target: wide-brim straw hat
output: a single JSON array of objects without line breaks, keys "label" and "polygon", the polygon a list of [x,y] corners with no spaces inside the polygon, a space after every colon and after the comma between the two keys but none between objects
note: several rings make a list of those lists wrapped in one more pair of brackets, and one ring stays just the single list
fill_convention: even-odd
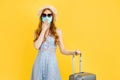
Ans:
[{"label": "wide-brim straw hat", "polygon": [[48,5],[46,5],[44,6],[38,10],[37,15],[37,16],[39,19],[44,9],[48,8],[53,12],[54,16],[54,18],[55,22],[58,16],[57,15],[57,11],[54,6]]}]

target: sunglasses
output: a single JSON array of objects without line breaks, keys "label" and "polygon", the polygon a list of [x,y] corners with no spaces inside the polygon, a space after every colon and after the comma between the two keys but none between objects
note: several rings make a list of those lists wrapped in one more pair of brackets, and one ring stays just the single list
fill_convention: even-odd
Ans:
[{"label": "sunglasses", "polygon": [[43,12],[42,17],[47,17],[45,16],[51,17],[53,15],[51,14],[44,14]]}]

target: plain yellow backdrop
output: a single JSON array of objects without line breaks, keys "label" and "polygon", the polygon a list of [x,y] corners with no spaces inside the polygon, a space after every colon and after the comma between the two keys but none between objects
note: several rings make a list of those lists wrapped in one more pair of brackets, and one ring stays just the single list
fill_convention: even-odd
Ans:
[{"label": "plain yellow backdrop", "polygon": [[[95,73],[97,76],[97,80],[119,80],[120,70],[120,1],[118,0],[1,0],[0,3],[0,80],[30,80],[31,75],[32,67],[37,55],[37,50],[34,48],[33,43],[34,36],[33,35],[34,31],[38,26],[38,19],[36,15],[38,9],[47,4],[53,5],[57,10],[58,12],[58,18],[56,22],[56,26],[60,29],[62,30],[63,41],[64,45],[67,50],[72,50],[79,49],[83,54],[83,71],[88,72]],[[62,80],[68,80],[69,76],[72,72],[72,56],[62,55],[59,50],[59,48],[57,48],[57,52],[56,53],[60,70],[60,72],[62,76]],[[76,56],[75,71],[76,72],[80,71],[79,70],[79,56]]]}]

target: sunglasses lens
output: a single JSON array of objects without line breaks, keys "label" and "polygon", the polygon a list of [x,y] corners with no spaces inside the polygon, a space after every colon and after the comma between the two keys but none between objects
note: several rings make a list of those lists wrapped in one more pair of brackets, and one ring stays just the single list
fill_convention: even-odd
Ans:
[{"label": "sunglasses lens", "polygon": [[42,14],[42,17],[46,17],[46,14]]},{"label": "sunglasses lens", "polygon": [[52,15],[53,14],[48,14],[48,17],[51,17]]}]

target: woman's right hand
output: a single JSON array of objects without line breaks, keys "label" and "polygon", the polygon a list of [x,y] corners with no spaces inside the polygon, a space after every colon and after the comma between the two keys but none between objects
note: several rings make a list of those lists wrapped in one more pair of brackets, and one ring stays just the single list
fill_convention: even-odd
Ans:
[{"label": "woman's right hand", "polygon": [[45,22],[42,22],[42,30],[46,32],[46,31],[50,25],[48,22],[48,20],[45,20]]}]

